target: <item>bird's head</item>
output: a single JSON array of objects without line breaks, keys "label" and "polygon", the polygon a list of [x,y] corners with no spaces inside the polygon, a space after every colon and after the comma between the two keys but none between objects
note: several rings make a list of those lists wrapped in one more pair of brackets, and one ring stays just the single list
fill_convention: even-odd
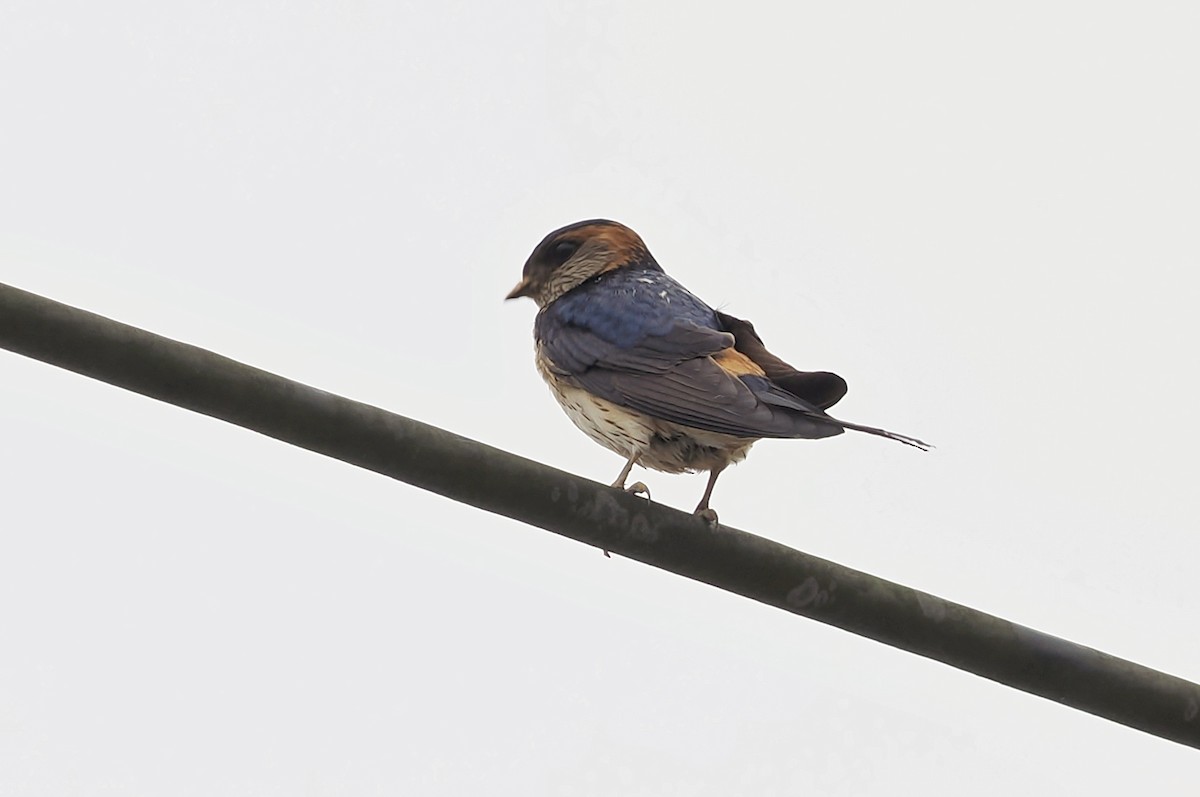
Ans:
[{"label": "bird's head", "polygon": [[541,308],[595,276],[621,268],[637,268],[661,270],[638,235],[626,226],[610,220],[587,220],[568,225],[552,232],[539,243],[525,263],[522,279],[505,298],[531,297]]}]

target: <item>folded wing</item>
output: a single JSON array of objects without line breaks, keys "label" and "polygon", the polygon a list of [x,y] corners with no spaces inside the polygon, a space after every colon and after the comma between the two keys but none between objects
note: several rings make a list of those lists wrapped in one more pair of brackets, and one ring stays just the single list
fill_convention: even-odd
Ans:
[{"label": "folded wing", "polygon": [[[817,405],[773,382],[765,368],[738,351],[736,331],[724,331],[716,313],[681,288],[682,294],[673,294],[660,277],[650,287],[657,292],[658,303],[624,299],[619,334],[609,330],[614,308],[603,305],[605,295],[623,299],[615,290],[586,295],[556,308],[569,294],[540,313],[534,330],[542,353],[558,377],[607,400],[655,418],[706,431],[747,438],[818,438],[841,434],[844,425],[828,417]],[[826,398],[837,390],[826,389],[821,395]],[[663,313],[670,313],[672,318],[664,323]]]}]

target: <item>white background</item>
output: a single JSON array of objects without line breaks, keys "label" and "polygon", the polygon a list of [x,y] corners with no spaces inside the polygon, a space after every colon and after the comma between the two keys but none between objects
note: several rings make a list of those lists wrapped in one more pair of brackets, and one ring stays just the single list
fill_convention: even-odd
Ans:
[{"label": "white background", "polygon": [[[615,217],[640,232],[665,268],[706,301],[753,320],[771,348],[800,367],[839,371],[852,387],[838,414],[935,442],[929,455],[867,436],[763,443],[719,484],[713,503],[726,523],[1192,680],[1200,680],[1196,394],[1200,247],[1200,13],[1194,3],[865,4],[515,3],[5,3],[0,6],[0,280],[607,482],[622,463],[569,426],[531,366],[532,303],[502,303],[530,250],[548,230],[585,217]],[[953,795],[1195,793],[1196,752],[930,662],[448,501],[360,470],[4,352],[0,359],[0,794]],[[658,501],[690,509],[704,478],[639,472]]]}]

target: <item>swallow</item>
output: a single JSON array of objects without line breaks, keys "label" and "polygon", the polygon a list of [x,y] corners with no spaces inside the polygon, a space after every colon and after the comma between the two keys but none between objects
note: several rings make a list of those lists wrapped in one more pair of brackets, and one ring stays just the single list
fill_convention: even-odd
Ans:
[{"label": "swallow", "polygon": [[[537,369],[572,422],[593,440],[626,460],[612,487],[622,490],[635,464],[669,473],[708,471],[709,479],[695,512],[715,524],[716,513],[708,507],[717,478],[725,468],[744,459],[754,442],[764,438],[818,439],[839,435],[847,429],[883,437],[927,451],[929,445],[915,438],[834,418],[825,412],[847,393],[847,383],[835,373],[799,371],[768,351],[751,323],[713,309],[665,273],[636,232],[617,222],[599,219],[578,222],[550,232],[535,248],[524,265],[522,278],[505,299],[531,297],[538,307],[534,330]],[[646,492],[640,482],[631,491]]]}]

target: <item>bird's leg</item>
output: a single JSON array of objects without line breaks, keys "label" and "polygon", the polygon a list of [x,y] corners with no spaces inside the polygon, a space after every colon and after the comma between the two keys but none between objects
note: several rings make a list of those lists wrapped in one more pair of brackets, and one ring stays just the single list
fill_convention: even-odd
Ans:
[{"label": "bird's leg", "polygon": [[633,454],[628,460],[615,481],[610,486],[617,489],[625,489],[625,483],[633,467],[640,458],[642,452],[638,451]]},{"label": "bird's leg", "polygon": [[726,466],[722,465],[711,470],[705,491],[701,499],[694,512],[698,516],[704,519],[711,525],[716,525],[718,521],[717,513],[709,507],[709,503],[713,489],[718,477]]},{"label": "bird's leg", "polygon": [[625,482],[629,475],[633,466],[637,463],[643,453],[639,451],[632,455],[625,465],[617,479],[611,486],[618,489],[623,489],[627,492],[636,495],[643,495],[650,500],[650,492],[647,486],[641,481],[636,482],[628,487],[625,487]]},{"label": "bird's leg", "polygon": [[[649,500],[650,494],[646,485],[639,481],[626,488],[625,483],[633,467],[641,457],[642,452],[637,450],[628,460],[621,471],[616,480],[612,483],[611,487],[617,489],[621,489],[633,494],[644,494]],[[606,549],[601,549],[606,558],[610,558],[610,552]]]}]

